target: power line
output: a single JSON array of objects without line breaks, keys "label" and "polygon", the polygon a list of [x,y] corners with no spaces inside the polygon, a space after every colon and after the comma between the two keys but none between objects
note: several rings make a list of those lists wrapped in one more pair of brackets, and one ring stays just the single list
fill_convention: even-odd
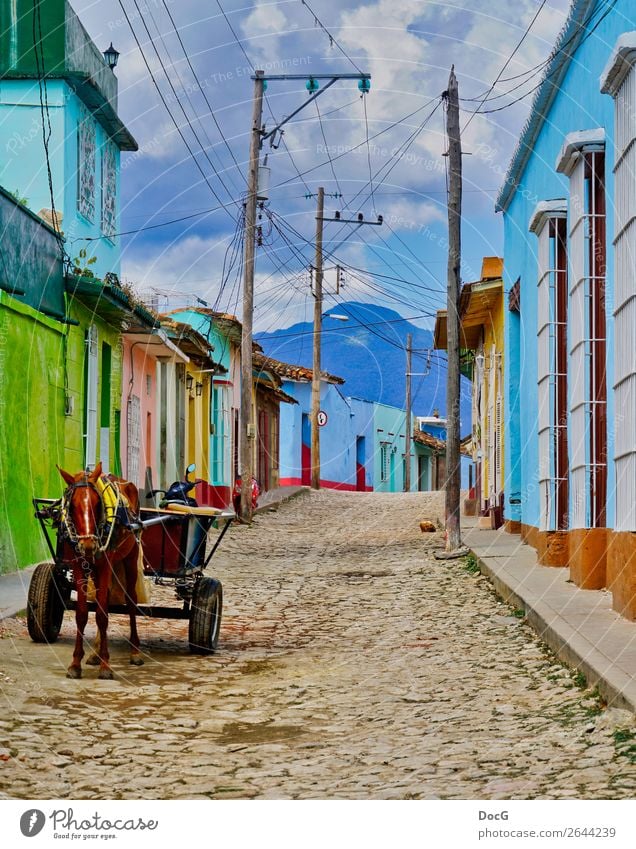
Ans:
[{"label": "power line", "polygon": [[316,25],[318,25],[324,32],[327,36],[330,42],[330,45],[335,45],[337,48],[360,74],[364,74],[359,67],[343,48],[332,34],[320,20],[316,14],[306,1],[307,0],[301,0],[302,5],[306,7],[313,17]]},{"label": "power line", "polygon": [[542,0],[541,4],[527,27],[521,38],[516,45],[499,72],[497,76],[491,85],[486,95],[470,117],[464,126],[461,132],[465,132],[473,119],[475,114],[480,110],[488,96],[492,91],[502,75],[518,51],[528,35],[531,29],[547,2],[547,0]]},{"label": "power line", "polygon": [[[246,182],[245,177],[231,147],[226,138],[203,86],[201,84],[194,68],[182,39],[179,29],[165,0],[161,0],[167,13],[194,79],[203,96],[212,118],[224,144],[229,152],[232,159],[244,182]],[[186,89],[186,94],[189,100],[189,95]]]},{"label": "power line", "polygon": [[[201,166],[192,149],[168,105],[164,95],[149,64],[136,32],[132,25],[130,18],[122,0],[118,1],[140,53],[145,66],[150,76],[154,86],[179,135],[186,146],[196,166],[213,195],[227,214],[235,221],[237,220],[227,207],[227,204],[223,202],[211,183]],[[143,21],[137,0],[134,0],[135,5]],[[186,114],[186,120],[191,128],[191,126]],[[224,187],[230,196],[232,196],[224,185]],[[165,73],[161,59],[159,60]],[[212,166],[217,176],[216,169]],[[144,21],[144,26],[147,28]]]}]

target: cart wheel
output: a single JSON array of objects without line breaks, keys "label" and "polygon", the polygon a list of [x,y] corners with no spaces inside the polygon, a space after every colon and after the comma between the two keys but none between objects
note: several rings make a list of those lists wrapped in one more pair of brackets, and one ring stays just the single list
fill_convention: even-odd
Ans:
[{"label": "cart wheel", "polygon": [[28,592],[27,605],[27,624],[29,635],[34,642],[41,642],[52,643],[56,641],[60,631],[64,613],[70,595],[70,591],[66,579],[56,573],[55,564],[51,562],[44,562],[37,566],[32,576]]},{"label": "cart wheel", "polygon": [[208,577],[202,577],[195,586],[192,601],[189,623],[189,645],[191,653],[200,654],[213,654],[218,644],[222,611],[222,585],[218,580]]}]

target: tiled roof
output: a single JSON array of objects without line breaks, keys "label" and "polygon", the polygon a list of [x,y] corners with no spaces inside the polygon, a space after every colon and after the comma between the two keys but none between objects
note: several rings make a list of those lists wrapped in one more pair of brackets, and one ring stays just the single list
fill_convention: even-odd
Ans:
[{"label": "tiled roof", "polygon": [[439,439],[421,430],[416,430],[413,436],[413,440],[416,442],[439,452],[445,453],[446,449],[446,445],[445,441]]},{"label": "tiled roof", "polygon": [[[259,368],[273,372],[281,378],[293,381],[302,382],[311,382],[313,378],[313,370],[302,366],[285,363],[272,358],[260,353],[255,352],[253,356],[253,363],[255,368]],[[344,379],[322,370],[321,377],[322,380],[329,383],[341,385],[345,383]]]}]

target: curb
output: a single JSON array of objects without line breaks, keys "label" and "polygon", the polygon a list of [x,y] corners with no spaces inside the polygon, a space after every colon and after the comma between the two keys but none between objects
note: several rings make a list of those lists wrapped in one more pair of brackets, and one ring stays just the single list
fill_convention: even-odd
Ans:
[{"label": "curb", "polygon": [[597,652],[598,657],[592,657],[588,647],[583,655],[583,644],[579,649],[576,645],[577,636],[580,643],[582,639],[562,617],[559,622],[550,624],[541,612],[518,591],[514,590],[501,576],[481,558],[473,548],[469,549],[476,559],[481,573],[489,579],[497,595],[504,601],[524,610],[527,623],[531,626],[538,636],[555,654],[562,661],[584,674],[587,680],[587,686],[596,687],[608,706],[624,709],[636,714],[636,700],[625,694],[624,687],[629,683],[628,676],[618,670],[614,671],[616,678],[625,678],[622,684],[598,669],[600,665],[607,665],[608,659]]},{"label": "curb", "polygon": [[276,499],[255,508],[252,515],[254,515],[271,510],[277,510],[281,505],[290,501],[309,491],[311,487],[304,487],[289,493],[287,493]]}]

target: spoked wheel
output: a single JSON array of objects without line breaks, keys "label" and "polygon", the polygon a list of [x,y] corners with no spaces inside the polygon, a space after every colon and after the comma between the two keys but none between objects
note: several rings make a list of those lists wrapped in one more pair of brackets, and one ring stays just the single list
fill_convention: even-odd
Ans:
[{"label": "spoked wheel", "polygon": [[45,562],[38,565],[34,571],[30,583],[27,600],[27,624],[29,635],[33,641],[43,643],[52,643],[57,640],[61,628],[63,617],[70,595],[70,587],[65,577],[58,572],[53,562]]},{"label": "spoked wheel", "polygon": [[191,653],[200,654],[213,654],[218,644],[222,612],[222,585],[218,580],[208,577],[202,577],[195,586],[193,593],[189,624],[189,645]]}]

